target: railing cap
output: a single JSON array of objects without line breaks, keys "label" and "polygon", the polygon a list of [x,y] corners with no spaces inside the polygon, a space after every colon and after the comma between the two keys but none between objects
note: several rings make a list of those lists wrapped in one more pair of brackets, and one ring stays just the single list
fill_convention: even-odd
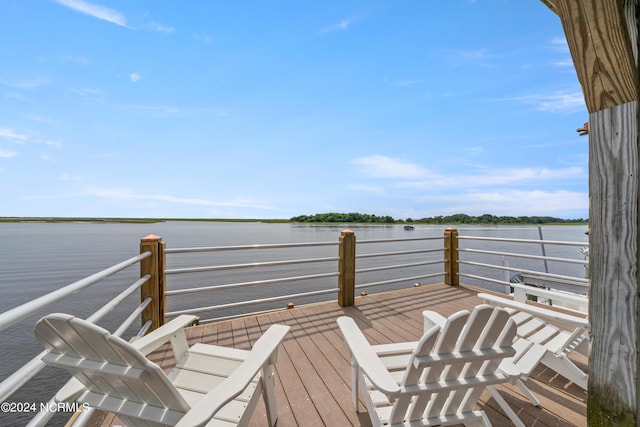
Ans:
[{"label": "railing cap", "polygon": [[159,236],[152,234],[150,234],[146,236],[142,238],[141,237],[141,241],[159,241],[163,239]]}]

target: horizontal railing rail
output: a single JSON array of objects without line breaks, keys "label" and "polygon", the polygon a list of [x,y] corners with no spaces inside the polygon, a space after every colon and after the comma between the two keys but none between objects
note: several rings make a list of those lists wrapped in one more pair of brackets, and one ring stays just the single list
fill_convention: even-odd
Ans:
[{"label": "horizontal railing rail", "polygon": [[328,257],[324,258],[303,259],[291,260],[274,261],[262,262],[258,262],[242,264],[236,264],[213,266],[196,267],[176,269],[169,269],[164,272],[168,275],[182,274],[189,273],[197,273],[230,270],[237,270],[250,268],[271,267],[285,266],[290,265],[305,264],[334,261],[338,261],[339,258],[335,257]]},{"label": "horizontal railing rail", "polygon": [[[459,252],[476,253],[494,255],[511,257],[516,258],[523,258],[535,260],[541,260],[563,262],[584,265],[588,265],[588,261],[576,259],[562,258],[546,256],[542,256],[522,254],[510,252],[489,251],[485,250],[469,249],[459,249]],[[584,244],[579,246],[585,246]]]},{"label": "horizontal railing rail", "polygon": [[150,256],[150,253],[143,253],[82,279],[68,285],[64,287],[40,297],[0,314],[0,331],[4,330],[16,323],[41,311],[42,309],[83,289],[91,286],[133,265]]},{"label": "horizontal railing rail", "polygon": [[[23,320],[42,312],[45,308],[99,283],[137,264],[151,256],[151,252],[142,253],[40,297],[0,314],[0,330],[5,330]],[[35,377],[46,365],[41,359],[46,353],[46,349],[24,364],[0,383],[0,402],[4,402],[18,390]],[[151,274],[145,274],[124,290],[119,293],[85,320],[95,323],[100,321],[117,307],[125,300],[130,297],[151,279]],[[139,318],[142,311],[152,303],[151,298],[145,298],[125,320],[121,322],[113,334],[117,336],[123,335],[134,323]],[[44,426],[55,416],[56,412],[51,410],[57,405],[45,405],[45,409],[36,413],[33,419],[29,422],[28,426]],[[150,323],[145,323],[135,335],[139,336],[144,335],[150,327]],[[53,397],[49,402],[53,402]]]},{"label": "horizontal railing rail", "polygon": [[[468,236],[459,235],[458,238],[459,244],[480,242],[484,245],[500,245],[500,250],[488,248],[459,247],[458,275],[464,278],[476,280],[480,283],[488,283],[500,285],[508,292],[512,283],[530,275],[537,276],[536,285],[544,284],[555,289],[581,293],[586,293],[589,285],[588,272],[589,261],[580,250],[568,252],[564,249],[556,248],[588,248],[588,242],[545,240]],[[530,263],[535,261],[543,263],[544,269],[539,270],[510,264],[509,260],[518,260]],[[504,278],[478,273],[483,270],[493,271],[504,274]],[[546,251],[553,248],[558,251],[563,252],[561,256],[548,255]],[[549,271],[550,265],[562,266],[558,272]],[[507,277],[511,273],[517,273],[520,277]],[[540,254],[531,253],[535,250],[540,250]],[[571,266],[583,269],[575,270]],[[582,278],[578,275],[582,271]],[[511,251],[511,247],[517,247]]]},{"label": "horizontal railing rail", "polygon": [[521,243],[537,245],[545,244],[547,245],[570,246],[582,247],[587,244],[584,242],[561,241],[553,240],[545,240],[509,238],[486,237],[480,236],[469,236],[459,235],[458,238],[460,240],[467,240],[486,241],[506,243]]},{"label": "horizontal railing rail", "polygon": [[218,252],[231,251],[243,251],[251,249],[273,249],[296,248],[310,247],[333,246],[337,246],[339,242],[302,242],[300,243],[263,244],[223,246],[203,247],[177,248],[169,248],[165,249],[165,254],[192,253]]},{"label": "horizontal railing rail", "polygon": [[[240,288],[252,286],[266,285],[299,281],[304,280],[324,278],[337,277],[339,273],[337,272],[328,272],[330,273],[325,273],[309,275],[286,277],[274,279],[263,280],[216,285],[182,289],[170,290],[165,291],[165,295],[170,296],[205,292],[228,289]],[[167,316],[178,315],[174,312],[168,312]]]}]

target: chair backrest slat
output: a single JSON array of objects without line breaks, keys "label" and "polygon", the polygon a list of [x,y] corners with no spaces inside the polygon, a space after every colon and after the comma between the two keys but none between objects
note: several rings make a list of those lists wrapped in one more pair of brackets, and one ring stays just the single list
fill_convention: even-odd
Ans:
[{"label": "chair backrest slat", "polygon": [[[495,374],[501,361],[513,353],[505,349],[510,347],[515,336],[516,326],[505,310],[494,308],[488,305],[481,305],[476,307],[472,313],[461,311],[449,317],[441,330],[436,326],[425,332],[411,356],[400,386],[408,390],[424,390],[419,392],[402,394],[395,401],[389,417],[389,423],[411,422],[423,418],[441,417],[460,413],[461,409],[474,404],[485,387],[482,377]],[[444,384],[457,384],[452,388],[442,388]],[[495,351],[504,353],[496,358]]]},{"label": "chair backrest slat", "polygon": [[[494,311],[491,306],[478,306],[471,314],[456,344],[455,350],[462,353],[471,351],[478,348],[478,342],[489,327],[490,320]],[[460,405],[468,392],[468,388],[457,389],[448,394],[442,393],[438,396],[438,400],[433,402],[427,415],[432,416],[443,414],[452,414],[457,412]],[[457,378],[472,378],[476,376],[476,366],[480,365],[484,362],[481,359],[477,361],[466,362],[455,362],[450,365],[445,380],[453,380]],[[445,403],[448,405],[444,408]],[[445,401],[449,398],[448,402]]]},{"label": "chair backrest slat", "polygon": [[91,396],[91,405],[109,411],[120,403],[138,404],[142,407],[157,408],[162,411],[170,410],[185,414],[189,409],[189,405],[170,382],[160,367],[150,361],[136,349],[120,338],[112,335],[104,329],[91,323],[63,314],[52,314],[40,320],[36,325],[35,334],[50,352],[46,357],[47,363],[68,369],[88,389]]}]

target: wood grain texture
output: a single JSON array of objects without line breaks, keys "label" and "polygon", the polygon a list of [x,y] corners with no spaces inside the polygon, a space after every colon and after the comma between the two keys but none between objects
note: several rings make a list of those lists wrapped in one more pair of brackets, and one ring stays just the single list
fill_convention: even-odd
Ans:
[{"label": "wood grain texture", "polygon": [[582,86],[587,109],[591,113],[639,99],[638,92],[637,70],[631,38],[628,28],[628,21],[635,22],[635,10],[638,1],[564,0],[554,0],[554,5],[561,20],[579,80]]},{"label": "wood grain texture", "polygon": [[590,115],[589,185],[590,189],[590,271],[591,275],[590,312],[592,343],[590,359],[589,404],[599,405],[603,404],[614,413],[624,413],[631,408],[635,408],[636,390],[637,335],[638,319],[637,305],[638,291],[637,273],[638,259],[638,168],[637,117],[638,101],[600,111]]}]

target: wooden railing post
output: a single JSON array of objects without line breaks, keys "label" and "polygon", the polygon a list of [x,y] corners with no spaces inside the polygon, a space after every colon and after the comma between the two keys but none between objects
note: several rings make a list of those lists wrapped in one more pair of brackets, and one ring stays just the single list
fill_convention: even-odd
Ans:
[{"label": "wooden railing post", "polygon": [[339,274],[338,283],[339,289],[338,298],[338,302],[341,307],[352,306],[355,301],[355,287],[356,253],[356,239],[353,231],[346,229],[341,232],[339,239]]},{"label": "wooden railing post", "polygon": [[142,326],[149,320],[153,321],[149,330],[150,331],[162,326],[165,322],[165,313],[166,309],[165,294],[165,244],[159,236],[153,235],[149,235],[142,238],[140,242],[140,253],[151,252],[151,256],[146,258],[140,262],[140,273],[141,277],[149,274],[150,278],[141,288],[141,301],[144,301],[147,297],[151,297],[152,301],[143,311],[141,316]]},{"label": "wooden railing post", "polygon": [[459,285],[459,266],[458,259],[459,261],[458,248],[458,229],[451,227],[445,229],[444,234],[444,245],[445,267],[445,276],[444,283],[453,286]]}]

